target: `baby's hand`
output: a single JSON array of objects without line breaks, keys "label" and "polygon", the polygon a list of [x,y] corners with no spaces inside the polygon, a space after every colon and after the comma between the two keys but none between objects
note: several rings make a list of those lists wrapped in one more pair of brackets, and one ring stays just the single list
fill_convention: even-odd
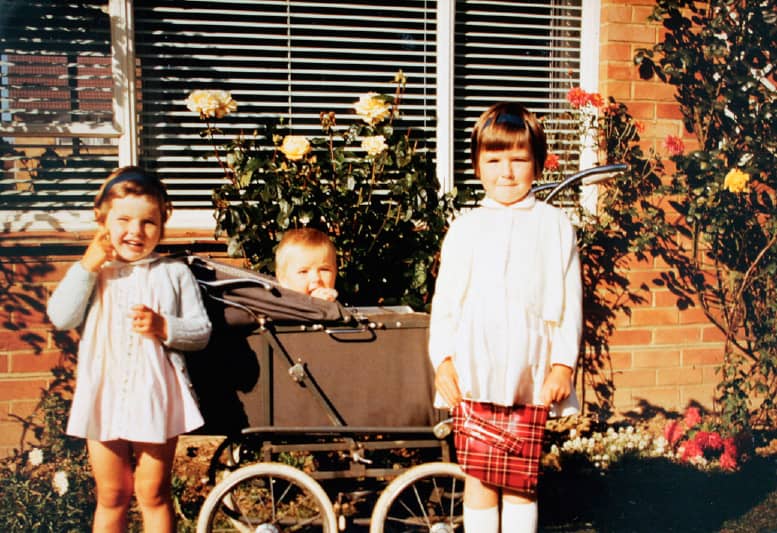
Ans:
[{"label": "baby's hand", "polygon": [[549,406],[553,403],[556,403],[565,400],[571,393],[571,383],[573,371],[572,368],[558,364],[554,364],[543,385],[541,392],[541,400],[544,405]]},{"label": "baby's hand", "polygon": [[130,317],[132,321],[133,332],[150,337],[155,337],[161,340],[167,339],[167,326],[165,318],[143,304],[138,304],[131,307]]},{"label": "baby's hand", "polygon": [[331,288],[323,287],[319,287],[311,291],[310,295],[313,297],[330,301],[335,301],[338,295],[338,293],[335,289]]},{"label": "baby's hand", "polygon": [[82,267],[91,272],[97,272],[104,263],[114,258],[115,252],[110,240],[108,229],[101,225],[90,243],[81,260]]}]

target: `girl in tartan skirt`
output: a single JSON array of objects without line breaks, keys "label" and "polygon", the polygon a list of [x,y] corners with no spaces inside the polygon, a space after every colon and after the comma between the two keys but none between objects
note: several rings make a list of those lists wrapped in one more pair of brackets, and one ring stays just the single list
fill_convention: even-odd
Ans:
[{"label": "girl in tartan skirt", "polygon": [[[582,291],[580,269],[574,228],[563,211],[536,199],[531,190],[534,179],[541,175],[547,153],[546,136],[537,118],[520,104],[504,102],[493,105],[480,116],[471,135],[471,155],[474,171],[484,187],[485,197],[480,206],[459,216],[451,225],[442,247],[441,264],[432,305],[430,328],[430,357],[436,371],[437,406],[453,408],[463,401],[488,404],[497,413],[507,412],[519,404],[542,404],[550,406],[550,416],[566,416],[578,411],[573,381],[582,327]],[[478,478],[468,475],[465,483],[464,504],[464,531],[482,533],[499,532],[501,496],[501,532],[536,531],[538,511],[535,492],[520,492],[484,484]]]}]

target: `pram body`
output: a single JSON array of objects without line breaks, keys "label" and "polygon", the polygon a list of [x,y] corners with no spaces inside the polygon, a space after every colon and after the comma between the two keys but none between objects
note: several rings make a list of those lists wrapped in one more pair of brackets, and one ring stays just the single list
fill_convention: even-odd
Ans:
[{"label": "pram body", "polygon": [[[209,345],[203,352],[188,355],[189,370],[206,422],[204,432],[229,435],[228,470],[238,467],[218,483],[202,508],[200,530],[253,531],[263,524],[277,528],[268,530],[330,531],[334,522],[350,531],[367,530],[378,498],[388,482],[417,464],[444,464],[441,470],[427,473],[428,485],[440,487],[444,482],[458,484],[458,490],[447,490],[446,504],[460,515],[462,477],[452,459],[448,440],[434,437],[434,425],[448,415],[433,408],[433,370],[426,354],[429,316],[403,307],[348,308],[283,289],[273,278],[192,255],[185,258],[200,283],[215,330]],[[319,501],[299,519],[266,519],[253,500],[247,511],[236,503],[250,498],[246,494],[280,483],[284,476],[294,478],[283,483],[295,496],[293,504],[279,506],[286,514],[303,492],[308,500],[319,494]],[[305,472],[277,461],[318,455],[316,467]],[[424,489],[430,498],[433,489]]]}]

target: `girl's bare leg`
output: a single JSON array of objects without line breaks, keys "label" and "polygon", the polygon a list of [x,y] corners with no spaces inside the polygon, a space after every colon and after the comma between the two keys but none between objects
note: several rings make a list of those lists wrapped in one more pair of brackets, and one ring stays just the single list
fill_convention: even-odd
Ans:
[{"label": "girl's bare leg", "polygon": [[127,513],[131,500],[133,488],[133,481],[131,459],[131,451],[129,443],[124,441],[115,441],[101,442],[93,440],[87,440],[87,446],[92,470],[96,484],[96,496],[97,504],[94,517],[93,531],[103,533],[124,532],[127,528]]},{"label": "girl's bare leg", "polygon": [[173,533],[175,529],[175,520],[171,489],[172,468],[177,442],[177,436],[162,444],[132,442],[137,461],[135,472],[135,494],[143,517],[144,531],[159,533]]},{"label": "girl's bare leg", "polygon": [[498,533],[499,529],[499,491],[483,484],[477,478],[467,475],[465,481],[463,511],[464,529],[465,533]]}]

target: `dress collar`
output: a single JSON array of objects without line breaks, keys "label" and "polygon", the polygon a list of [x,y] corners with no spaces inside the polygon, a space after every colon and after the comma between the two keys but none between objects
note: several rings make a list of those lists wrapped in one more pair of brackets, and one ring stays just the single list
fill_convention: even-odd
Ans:
[{"label": "dress collar", "polygon": [[526,196],[517,202],[507,205],[499,203],[488,197],[485,197],[481,202],[482,207],[498,209],[530,209],[536,204],[536,198],[533,192],[530,191]]},{"label": "dress collar", "polygon": [[136,266],[147,265],[158,261],[161,257],[158,253],[154,252],[145,257],[136,261],[131,262],[127,262],[120,259],[113,260],[108,264],[112,267],[119,268],[129,266]]}]

